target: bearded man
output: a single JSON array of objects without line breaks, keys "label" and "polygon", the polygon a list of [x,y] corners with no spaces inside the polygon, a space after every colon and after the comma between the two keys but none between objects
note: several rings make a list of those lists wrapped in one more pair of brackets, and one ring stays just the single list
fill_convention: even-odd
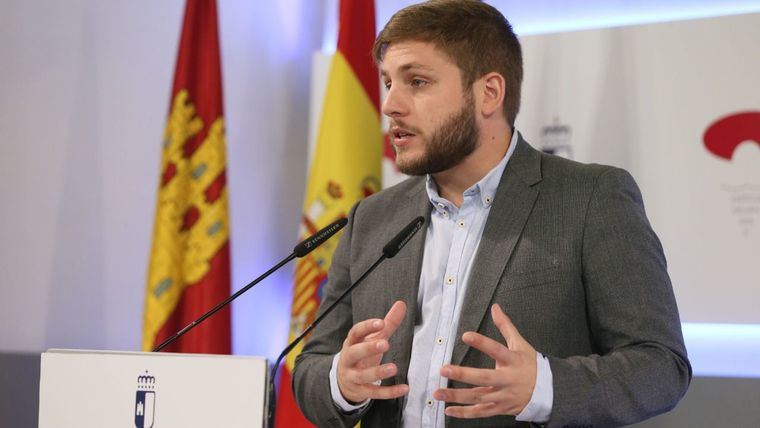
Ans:
[{"label": "bearded man", "polygon": [[354,206],[332,263],[320,310],[328,306],[376,260],[388,238],[418,215],[427,218],[425,233],[418,233],[398,256],[383,263],[316,330],[297,359],[293,377],[294,394],[305,416],[319,426],[352,426],[360,420],[363,427],[524,426],[613,426],[630,424],[672,409],[684,394],[692,377],[661,244],[649,225],[638,188],[628,172],[608,166],[581,164],[535,151],[514,128],[520,102],[522,63],[521,47],[507,20],[494,8],[476,0],[442,0],[411,6],[396,13],[378,36],[373,51],[388,91],[381,110],[389,117],[398,168],[413,177]]}]

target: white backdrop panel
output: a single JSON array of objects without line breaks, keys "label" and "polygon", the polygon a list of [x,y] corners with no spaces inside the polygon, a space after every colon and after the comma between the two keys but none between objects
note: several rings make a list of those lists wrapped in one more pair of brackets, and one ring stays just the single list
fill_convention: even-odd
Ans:
[{"label": "white backdrop panel", "polygon": [[523,37],[525,76],[522,111],[516,125],[534,145],[559,145],[560,153],[569,153],[578,161],[612,164],[630,170],[640,185],[651,222],[663,243],[683,321],[717,323],[760,323],[760,203],[760,142],[748,141],[739,146],[730,162],[714,155],[705,148],[702,135],[713,122],[732,113],[760,110],[760,85],[757,78],[760,67],[760,14],[745,15],[569,33]]}]

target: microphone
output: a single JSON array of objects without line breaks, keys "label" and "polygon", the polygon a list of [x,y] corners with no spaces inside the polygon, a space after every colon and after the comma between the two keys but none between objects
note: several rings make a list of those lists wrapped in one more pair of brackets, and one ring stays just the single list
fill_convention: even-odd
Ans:
[{"label": "microphone", "polygon": [[241,289],[195,320],[153,349],[153,352],[159,352],[167,346],[175,341],[202,322],[227,305],[254,286],[292,260],[297,257],[300,258],[308,254],[316,248],[321,245],[346,225],[348,221],[346,218],[340,218],[299,243],[295,246],[292,253],[266,272]]},{"label": "microphone", "polygon": [[323,243],[344,227],[347,225],[348,220],[345,218],[341,218],[315,233],[295,246],[293,250],[294,255],[299,258],[303,257],[312,251]]},{"label": "microphone", "polygon": [[392,239],[383,247],[381,255],[376,262],[372,265],[347,289],[318,317],[295,339],[281,352],[272,368],[269,381],[268,418],[268,428],[274,428],[276,397],[274,384],[277,370],[282,360],[306,336],[350,293],[384,260],[392,258],[398,253],[421,228],[425,221],[424,217],[419,216],[405,227]]},{"label": "microphone", "polygon": [[423,225],[425,221],[424,217],[419,216],[410,223],[390,241],[383,247],[382,253],[387,258],[392,258],[401,250]]}]

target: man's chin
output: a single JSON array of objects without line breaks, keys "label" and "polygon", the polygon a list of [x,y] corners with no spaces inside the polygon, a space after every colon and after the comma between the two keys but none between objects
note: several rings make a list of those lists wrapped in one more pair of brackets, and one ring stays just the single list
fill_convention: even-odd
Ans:
[{"label": "man's chin", "polygon": [[397,152],[395,161],[397,169],[402,173],[408,175],[425,175],[419,173],[420,166],[419,163],[419,159],[412,156],[407,152]]},{"label": "man's chin", "polygon": [[398,170],[402,173],[406,175],[413,176],[422,176],[428,173],[423,166],[417,163],[398,162],[397,160],[396,165]]}]

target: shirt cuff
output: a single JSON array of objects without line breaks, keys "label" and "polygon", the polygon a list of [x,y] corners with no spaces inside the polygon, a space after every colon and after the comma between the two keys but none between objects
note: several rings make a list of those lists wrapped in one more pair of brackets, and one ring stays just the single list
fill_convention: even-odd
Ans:
[{"label": "shirt cuff", "polygon": [[339,409],[345,413],[353,413],[362,410],[369,405],[370,401],[369,399],[358,405],[353,405],[347,402],[347,401],[342,395],[340,391],[337,379],[337,366],[340,354],[338,352],[334,357],[329,374],[330,388],[331,395],[333,402]]},{"label": "shirt cuff", "polygon": [[523,421],[539,423],[549,422],[553,405],[553,378],[550,365],[548,359],[540,353],[537,353],[537,373],[535,386],[530,401],[520,413],[516,417],[516,421]]}]

